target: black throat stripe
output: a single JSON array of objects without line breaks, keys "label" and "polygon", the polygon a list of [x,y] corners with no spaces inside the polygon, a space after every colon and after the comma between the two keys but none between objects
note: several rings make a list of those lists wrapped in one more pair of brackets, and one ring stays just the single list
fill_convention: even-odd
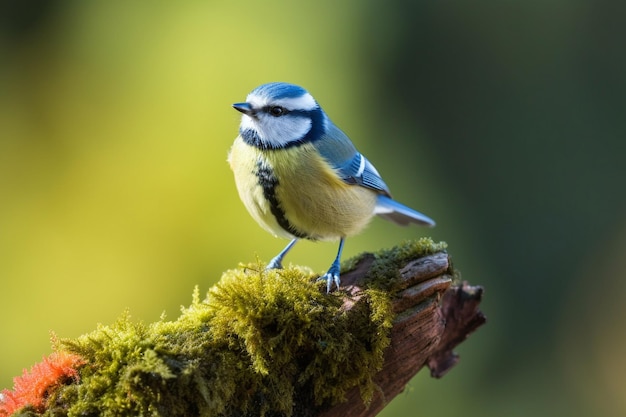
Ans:
[{"label": "black throat stripe", "polygon": [[299,146],[307,142],[304,139],[291,141],[287,143],[279,145],[273,145],[272,143],[262,140],[257,131],[252,129],[246,129],[240,130],[240,135],[244,142],[249,145],[257,148],[263,150],[285,149]]},{"label": "black throat stripe", "polygon": [[263,188],[264,196],[270,204],[270,210],[279,225],[287,232],[298,238],[310,238],[307,234],[302,232],[294,227],[285,216],[285,212],[280,205],[276,195],[276,187],[278,186],[279,182],[273,171],[262,159],[257,160],[256,168],[252,173],[257,177],[259,185]]}]

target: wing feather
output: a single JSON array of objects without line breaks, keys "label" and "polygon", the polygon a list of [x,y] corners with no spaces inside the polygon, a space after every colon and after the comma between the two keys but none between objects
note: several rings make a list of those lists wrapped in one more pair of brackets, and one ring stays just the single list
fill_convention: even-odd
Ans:
[{"label": "wing feather", "polygon": [[366,157],[359,153],[348,137],[338,128],[328,120],[327,132],[314,142],[316,147],[320,153],[338,172],[341,177],[346,183],[359,185],[368,188],[372,189],[385,195],[389,195],[389,189],[376,169]]}]

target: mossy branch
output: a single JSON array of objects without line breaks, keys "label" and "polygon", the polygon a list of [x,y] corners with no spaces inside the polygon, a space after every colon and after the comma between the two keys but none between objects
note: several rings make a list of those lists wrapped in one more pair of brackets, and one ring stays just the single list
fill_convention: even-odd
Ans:
[{"label": "mossy branch", "polygon": [[133,323],[127,314],[111,326],[101,326],[93,332],[75,339],[56,341],[56,355],[38,368],[41,376],[30,375],[16,379],[15,391],[4,391],[0,397],[0,416],[137,416],[373,416],[401,391],[412,376],[425,365],[436,378],[444,374],[459,360],[451,350],[485,321],[478,307],[483,290],[459,282],[448,256],[445,244],[423,239],[373,254],[364,254],[343,264],[341,291],[325,294],[325,285],[310,271],[295,266],[279,271],[264,271],[263,265],[246,265],[225,273],[219,283],[210,289],[204,301],[195,291],[193,302],[175,321],[162,320],[151,324]]},{"label": "mossy branch", "polygon": [[[460,359],[452,350],[487,320],[478,308],[482,296],[483,288],[469,285],[466,281],[457,282],[448,254],[444,252],[438,252],[409,261],[399,269],[398,291],[392,298],[393,309],[396,314],[391,332],[391,344],[385,353],[383,368],[374,376],[373,381],[377,388],[369,404],[360,400],[358,391],[353,389],[348,392],[345,401],[320,413],[319,417],[367,417],[377,415],[391,399],[403,391],[407,383],[424,366],[428,367],[433,377],[440,378],[450,370]],[[370,255],[363,257],[357,269],[343,276],[351,292],[358,293],[360,288],[367,283],[368,272],[375,261],[375,256]]]}]

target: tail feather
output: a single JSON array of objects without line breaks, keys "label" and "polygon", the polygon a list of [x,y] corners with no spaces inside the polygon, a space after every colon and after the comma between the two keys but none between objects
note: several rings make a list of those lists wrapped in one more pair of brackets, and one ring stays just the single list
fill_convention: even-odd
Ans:
[{"label": "tail feather", "polygon": [[375,208],[375,214],[388,220],[400,225],[405,226],[411,223],[430,227],[435,226],[435,222],[431,218],[404,205],[384,195],[378,195],[377,204]]}]

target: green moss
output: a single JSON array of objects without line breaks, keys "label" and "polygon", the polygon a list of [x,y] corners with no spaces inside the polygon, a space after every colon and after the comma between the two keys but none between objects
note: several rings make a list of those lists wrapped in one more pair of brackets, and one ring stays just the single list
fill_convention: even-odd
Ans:
[{"label": "green moss", "polygon": [[[354,269],[366,256],[373,256],[373,263],[369,268],[366,277],[369,287],[376,288],[393,293],[395,290],[395,285],[399,276],[399,269],[410,261],[416,259],[439,252],[445,252],[447,249],[447,242],[440,242],[436,243],[430,238],[425,237],[417,240],[412,240],[406,241],[401,244],[388,249],[384,249],[374,253],[363,253],[347,260],[342,263],[342,274]],[[454,275],[455,273],[450,267],[450,273]]]},{"label": "green moss", "polygon": [[[372,378],[382,366],[384,349],[389,345],[389,334],[393,319],[389,289],[398,267],[410,259],[445,249],[445,244],[423,239],[377,253],[370,273],[372,285],[367,288],[350,311],[343,309],[343,292],[325,293],[324,286],[310,270],[296,267],[265,272],[262,264],[249,264],[224,273],[219,283],[210,289],[205,299],[201,301],[196,288],[192,303],[175,321],[161,320],[152,324],[133,323],[127,313],[111,326],[100,326],[93,332],[72,340],[61,340],[59,348],[80,354],[87,362],[80,370],[81,383],[71,383],[51,394],[46,416],[284,416],[313,414],[316,408],[325,407],[342,400],[348,388],[359,387],[364,401],[369,401],[375,389]],[[344,271],[353,268],[358,261],[358,257],[344,263]]]}]

